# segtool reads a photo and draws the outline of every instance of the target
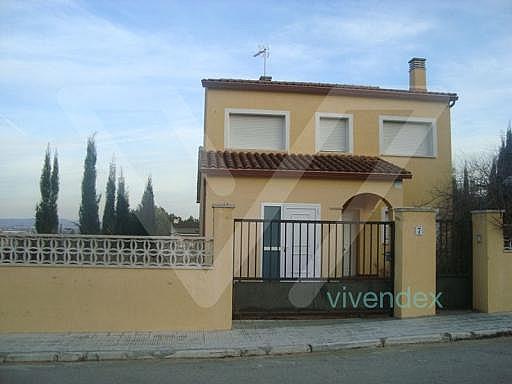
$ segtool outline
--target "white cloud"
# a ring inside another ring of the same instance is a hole
[[[339,82],[391,86],[383,83],[384,79],[389,73],[389,69],[399,63],[406,65],[405,61],[408,55],[414,55],[423,49],[422,42],[427,39],[429,34],[438,27],[438,21],[430,15],[411,12],[397,4],[362,7],[356,7],[344,3],[323,10],[321,14],[314,13],[297,21],[286,24],[272,35],[273,62],[298,79],[302,79],[320,74],[325,78],[316,79],[321,82],[326,80]]]
[[[312,19],[310,31],[317,36],[340,43],[346,42],[349,46],[355,44],[359,45],[358,49],[363,49],[386,42],[401,42],[417,35],[431,30],[434,26],[431,22],[408,15],[398,14],[392,14],[368,12],[364,17],[318,17]],[[346,44],[339,44],[342,46]]]
[[[185,79],[200,79],[206,66],[217,69],[229,67],[230,57],[233,51],[228,48],[214,45],[203,46],[189,37],[169,31],[164,34],[156,34],[128,29],[91,13],[73,2],[64,2],[65,6],[34,7],[32,4],[25,7],[16,7],[16,12],[21,14],[21,19],[29,18],[35,22],[21,27],[17,24],[11,28],[5,27],[10,32],[3,35],[0,47],[5,54],[0,57],[0,82],[9,84],[56,87],[73,84],[82,85],[126,82],[130,83],[145,82],[160,78],[172,79],[181,84]],[[10,18],[7,13],[5,19]]]

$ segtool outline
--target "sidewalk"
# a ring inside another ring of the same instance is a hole
[[[358,319],[291,321],[253,321],[235,322],[233,331],[200,332],[167,332],[87,333],[44,334],[0,334],[0,362],[113,360],[122,359],[193,358],[231,357],[302,353],[355,348],[382,347],[405,344],[446,342],[467,339],[512,335],[512,313],[491,314],[459,313],[426,318],[399,320],[391,318],[375,319]]]

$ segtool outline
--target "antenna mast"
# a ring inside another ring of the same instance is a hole
[[[270,50],[268,46],[259,46],[258,51],[258,52],[253,55],[253,57],[262,56],[263,58],[263,77],[266,77],[266,66],[267,58],[269,58],[270,54]]]

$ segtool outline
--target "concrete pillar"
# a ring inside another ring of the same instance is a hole
[[[213,266],[216,270],[215,277],[215,285],[224,291],[223,295],[229,302],[229,308],[225,315],[226,329],[230,329],[232,325],[232,300],[233,270],[233,210],[235,206],[229,203],[217,203],[212,205],[213,211]]]
[[[395,208],[394,212],[395,216],[395,244],[394,267],[394,288],[395,292],[394,317],[404,318],[435,315],[436,311],[434,298],[436,294],[436,210],[429,208]]]
[[[503,211],[498,210],[472,211],[473,241],[473,309],[488,313],[506,311],[512,311],[512,253],[504,250],[503,232],[502,228],[503,218]]]

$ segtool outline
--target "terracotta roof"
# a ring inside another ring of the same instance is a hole
[[[453,103],[458,99],[458,95],[454,93],[435,92],[397,89],[379,88],[381,87],[328,83],[302,82],[263,80],[231,79],[224,79],[202,79],[202,86],[206,88],[219,89],[223,89],[284,92],[337,95],[345,95],[375,97],[383,97],[400,98],[433,101],[444,101]]]
[[[378,157],[331,154],[317,154],[313,155],[299,154],[290,154],[278,152],[262,152],[209,151],[199,150],[200,163],[200,171],[208,175],[269,176],[296,177],[336,178],[343,179],[365,179],[398,180],[413,177],[410,172]]]

